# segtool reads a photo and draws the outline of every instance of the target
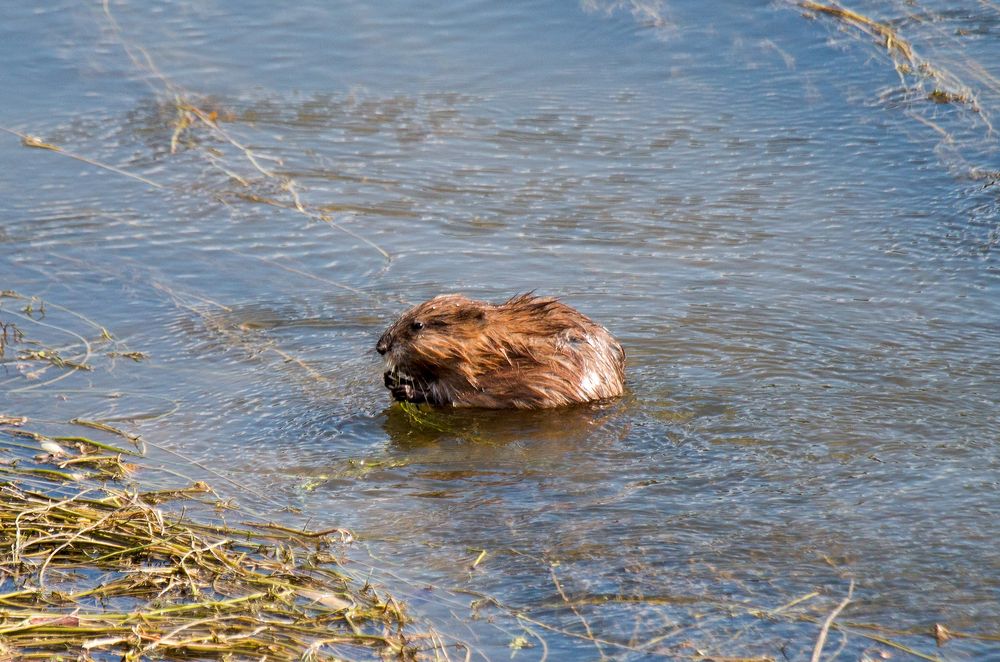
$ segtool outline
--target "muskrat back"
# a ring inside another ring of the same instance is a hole
[[[456,294],[444,294],[418,305],[403,314],[382,336],[375,347],[385,358],[384,383],[397,401],[468,407],[538,409],[619,397],[624,390],[625,352],[607,329],[557,299],[526,294],[518,295],[501,304],[492,304]]]

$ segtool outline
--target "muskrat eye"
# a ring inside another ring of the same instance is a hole
[[[420,321],[413,321],[411,324],[411,328],[416,331],[420,330],[424,328],[424,323]]]

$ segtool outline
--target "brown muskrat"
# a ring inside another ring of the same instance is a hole
[[[455,294],[440,295],[405,312],[380,338],[375,349],[386,358],[385,384],[397,401],[464,407],[538,409],[586,402],[620,396],[624,387],[625,351],[605,328],[557,299],[523,294],[496,305]]]

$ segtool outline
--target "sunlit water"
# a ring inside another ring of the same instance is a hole
[[[873,633],[947,660],[1000,656],[996,639],[956,639],[936,649],[932,626],[995,637],[1000,616],[1000,418],[1000,313],[997,138],[990,125],[1000,102],[1000,8],[970,1],[962,11],[916,5],[852,7],[894,26],[938,76],[898,73],[883,44],[842,21],[781,3],[753,7],[736,3],[453,3],[426,10],[418,3],[219,3],[7,5],[0,20],[0,124],[147,181],[0,137],[0,287],[49,302],[44,319],[24,317],[22,300],[3,299],[0,319],[79,357],[78,334],[94,342],[91,372],[33,374],[6,356],[1,408],[8,413],[63,421],[77,416],[119,421],[152,442],[149,464],[209,483],[262,516],[316,528],[345,525],[355,531],[358,568],[407,601],[412,614],[491,660],[746,654],[808,660],[822,620],[856,583],[841,622],[879,626],[830,635],[847,659],[909,654],[863,637]],[[404,307],[441,292],[458,291],[495,301],[531,289],[558,296],[611,328],[629,352],[629,395],[615,404],[542,413],[431,413],[416,421],[389,403],[373,343]],[[225,136],[201,123],[179,127],[179,103],[213,114]],[[936,104],[926,94],[938,88],[976,100]],[[141,363],[106,355],[111,350],[146,352]],[[98,344],[103,326],[118,344]]]

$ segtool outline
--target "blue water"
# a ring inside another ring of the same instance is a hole
[[[262,517],[320,528],[343,525],[355,531],[355,571],[402,597],[414,617],[478,659],[672,658],[699,655],[809,659],[822,620],[856,583],[824,658],[843,645],[842,659],[908,658],[909,653],[865,637],[873,633],[943,660],[999,656],[1000,554],[997,549],[1000,321],[997,135],[991,129],[1000,98],[996,35],[1000,14],[992,5],[858,4],[853,9],[898,29],[920,59],[909,70],[854,25],[784,3],[454,3],[428,8],[412,3],[108,3],[0,9],[0,125],[147,181],[0,136],[0,288],[48,302],[45,319],[23,315],[24,299],[0,299],[0,319],[80,359],[90,344],[90,372],[43,371],[5,356],[0,410],[47,420],[102,419],[122,424],[151,442],[146,483],[202,479]],[[423,426],[389,404],[373,343],[406,305],[449,290],[497,301],[527,289],[559,296],[612,329],[629,352],[629,396],[605,407],[535,414],[437,413]],[[928,632],[937,624],[971,635],[938,647]],[[140,364],[107,353],[128,350],[149,354]],[[928,98],[939,87],[955,96],[943,105]],[[217,117],[219,132],[184,109]]]

